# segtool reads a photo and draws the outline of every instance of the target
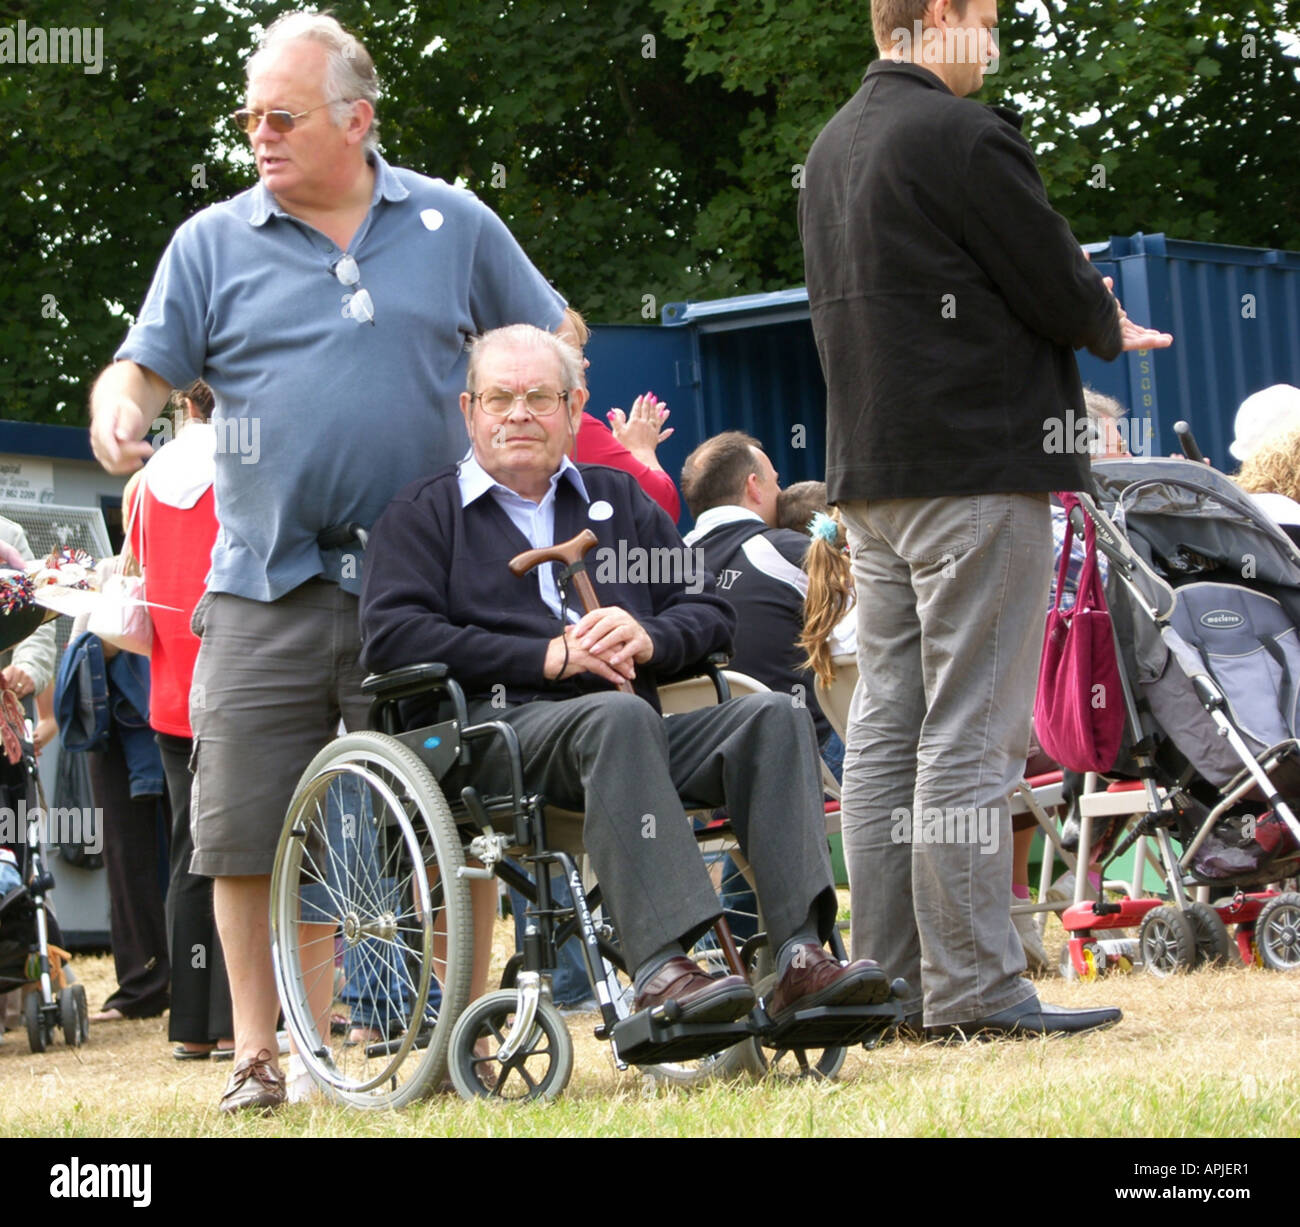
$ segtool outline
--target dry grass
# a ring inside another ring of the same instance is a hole
[[[873,1053],[853,1049],[836,1083],[780,1083],[713,1085],[690,1092],[654,1090],[634,1071],[619,1073],[591,1031],[595,1018],[571,1019],[578,1063],[568,1090],[554,1105],[505,1107],[441,1097],[402,1112],[361,1112],[320,1103],[291,1107],[271,1118],[226,1119],[215,1107],[231,1066],[206,1062],[178,1063],[172,1058],[164,1019],[96,1026],[86,1047],[70,1051],[59,1038],[42,1056],[29,1053],[23,1030],[10,1031],[0,1047],[0,1135],[9,1136],[990,1136],[1295,1136],[1300,1130],[1300,977],[1235,967],[1161,982],[1140,974],[1113,977],[1093,985],[1040,982],[1043,997],[1066,1006],[1103,1002],[1123,1006],[1126,1021],[1111,1032],[1073,1039],[951,1046],[899,1042]],[[79,959],[76,965],[95,1009],[113,987],[109,959]]]

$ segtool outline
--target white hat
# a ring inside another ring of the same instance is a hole
[[[1300,388],[1287,384],[1276,384],[1254,393],[1242,402],[1237,412],[1234,424],[1235,437],[1228,450],[1234,458],[1244,462],[1265,442],[1272,436],[1291,427],[1300,426]]]

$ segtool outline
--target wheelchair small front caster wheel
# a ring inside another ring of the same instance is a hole
[[[564,1020],[554,1005],[545,1000],[539,1000],[532,1031],[512,1057],[503,1062],[498,1055],[514,1024],[519,997],[514,989],[491,992],[470,1005],[458,1020],[451,1035],[449,1059],[451,1079],[458,1093],[465,1099],[494,1098],[505,1100],[550,1100],[561,1094],[571,1076],[574,1060],[572,1042]]]

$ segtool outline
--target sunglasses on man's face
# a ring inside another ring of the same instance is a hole
[[[232,113],[231,118],[237,128],[250,137],[254,135],[264,119],[274,132],[284,134],[293,130],[297,120],[335,102],[345,100],[339,99],[330,101],[296,114],[283,110],[274,110],[266,111],[244,108]]]

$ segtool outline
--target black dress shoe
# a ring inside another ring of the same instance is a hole
[[[807,942],[795,949],[793,959],[765,1005],[767,1012],[774,1022],[795,1010],[824,1006],[880,1004],[889,998],[891,988],[884,970],[872,960],[863,959],[843,965],[821,946]]]
[[[908,1014],[895,1026],[891,1024],[863,1041],[863,1047],[868,1050],[874,1050],[898,1042],[923,1042],[928,1038],[922,1021],[922,1012]]]
[[[1082,1033],[1112,1026],[1123,1018],[1119,1008],[1108,1007],[1086,1008],[1070,1008],[1043,1004],[1034,996],[993,1015],[966,1023],[927,1028],[927,1034],[935,1038],[988,1038]]]
[[[733,1021],[749,1013],[755,1004],[755,996],[748,983],[741,976],[729,975],[715,979],[706,974],[687,957],[678,956],[668,960],[636,996],[634,1003],[635,1012],[654,1008],[670,1000],[676,1002],[680,1012],[677,1022],[718,1023]]]

